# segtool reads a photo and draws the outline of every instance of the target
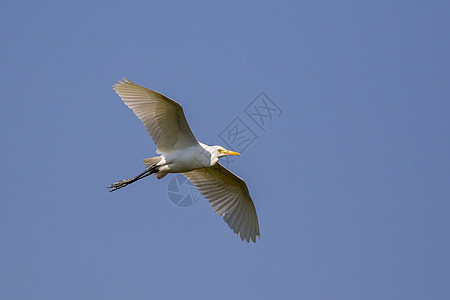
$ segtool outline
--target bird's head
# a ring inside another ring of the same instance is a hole
[[[237,152],[228,150],[221,146],[214,146],[218,153],[218,158],[231,155],[241,155]]]

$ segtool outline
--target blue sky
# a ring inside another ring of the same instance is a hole
[[[0,1],[1,102],[0,129],[2,137],[0,179],[0,298],[5,299],[404,299],[448,299],[450,295],[450,117],[449,1],[226,1],[164,1],[43,1]],[[177,100],[182,105],[193,132],[200,141],[222,143],[219,136],[238,117],[258,136],[229,167],[246,181],[258,211],[262,240],[248,245],[237,238],[203,198],[188,208],[179,208],[168,200],[168,185],[173,175],[160,180],[151,177],[111,194],[104,188],[116,180],[132,177],[144,169],[141,159],[154,156],[156,148],[142,124],[111,89],[122,76]],[[283,112],[267,122],[263,131],[244,112],[262,90]]]

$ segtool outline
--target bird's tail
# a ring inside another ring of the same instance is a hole
[[[147,158],[143,160],[143,161],[146,167],[151,167],[149,166],[155,165],[160,162],[161,158],[160,156],[155,156],[157,157]]]

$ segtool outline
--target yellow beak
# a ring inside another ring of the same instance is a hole
[[[227,155],[240,155],[240,153],[232,151],[227,150],[223,152]]]

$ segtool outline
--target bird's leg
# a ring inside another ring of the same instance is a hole
[[[112,189],[109,191],[111,192],[124,187],[134,182],[150,175],[157,172],[154,170],[146,170],[135,177],[131,179],[125,179],[117,182],[108,187],[108,188]]]
[[[153,166],[148,167],[145,171],[139,174],[133,178],[131,179],[125,179],[117,182],[106,188],[112,189],[109,191],[111,192],[124,187],[136,181],[141,179],[158,172],[155,165],[151,165]]]

